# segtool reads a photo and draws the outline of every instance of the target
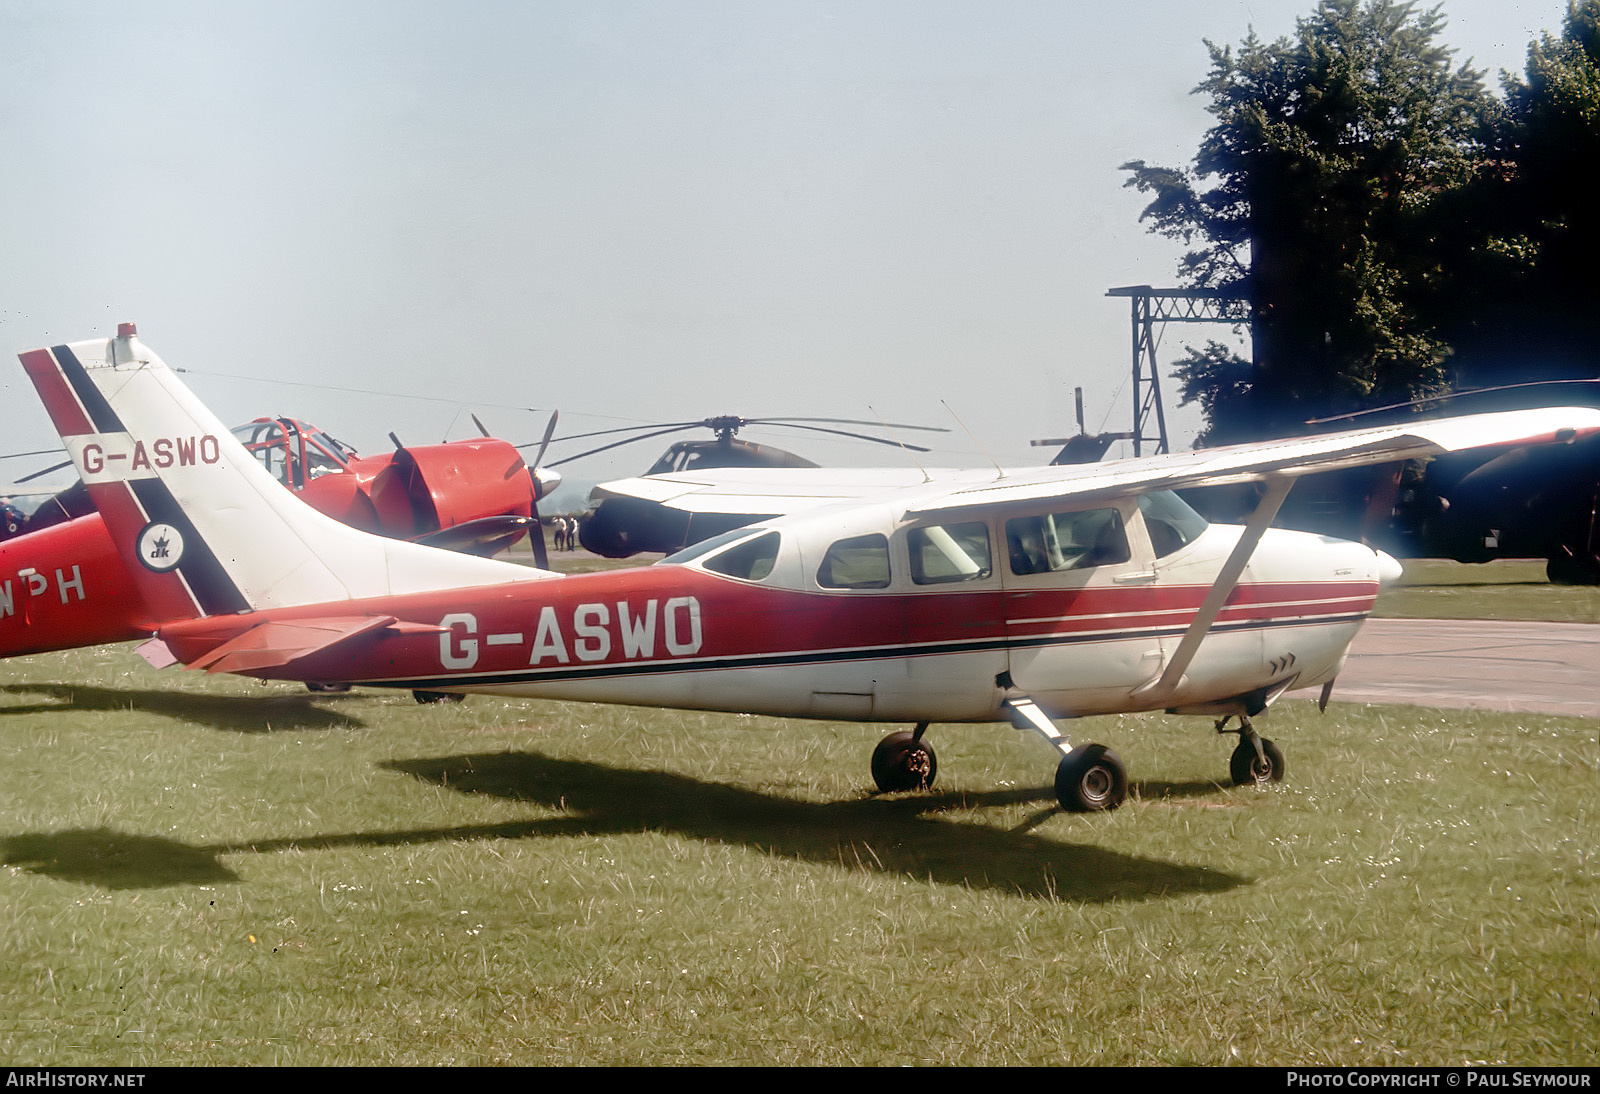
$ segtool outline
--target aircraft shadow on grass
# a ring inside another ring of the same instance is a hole
[[[241,879],[220,860],[228,854],[409,845],[446,841],[548,839],[653,831],[757,850],[775,857],[1049,900],[1094,903],[1140,900],[1185,893],[1227,891],[1249,880],[1202,866],[1159,861],[1043,838],[1026,831],[1031,822],[1013,831],[938,819],[929,814],[1054,800],[1049,788],[1018,789],[810,803],[668,773],[630,770],[522,752],[392,761],[388,769],[469,794],[482,794],[559,809],[563,816],[499,824],[356,833],[192,845],[161,837],[126,834],[103,828],[0,837],[0,863],[41,875],[117,890],[234,882]]]
[[[46,695],[59,702],[0,706],[0,716],[58,711],[65,712],[104,711],[151,713],[241,734],[265,733],[283,730],[365,729],[365,724],[354,717],[323,709],[319,705],[341,697],[333,694],[305,695],[225,696],[160,690],[120,689],[53,683],[16,683],[0,685],[0,692],[18,695]]]
[[[807,802],[665,772],[630,770],[523,751],[389,762],[384,766],[463,793],[484,794],[561,809],[567,816],[543,824],[546,835],[586,835],[654,831],[749,848],[778,857],[1048,899],[1093,902],[1143,899],[1173,893],[1227,890],[1246,880],[1209,868],[1143,859],[1091,846],[1062,843],[1027,832],[1041,818],[1058,812],[1052,788],[940,793],[822,803]],[[938,813],[1029,803],[1050,803],[1050,807],[1011,830],[936,818]]]

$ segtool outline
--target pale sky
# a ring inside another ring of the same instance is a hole
[[[1112,285],[1174,285],[1178,247],[1146,234],[1120,165],[1133,158],[1186,167],[1210,118],[1191,91],[1208,69],[1204,43],[1284,36],[1313,1],[921,2],[397,2],[104,2],[0,0],[0,242],[0,379],[6,452],[50,446],[56,438],[12,354],[35,346],[111,335],[124,319],[230,424],[265,414],[303,417],[368,453],[386,449],[389,430],[416,444],[471,435],[470,409],[500,436],[533,441],[555,408],[565,433],[712,415],[873,417],[954,428],[951,434],[905,436],[937,447],[933,464],[986,462],[940,400],[1006,465],[1047,459],[1028,439],[1072,432],[1072,387],[1085,387],[1090,430],[1131,427],[1129,304],[1103,295]],[[1446,42],[1488,75],[1522,69],[1528,44],[1540,31],[1558,32],[1566,1],[1446,0]],[[777,429],[744,433],[830,464],[902,463],[895,450]],[[640,472],[666,445],[657,439],[564,470],[589,481]],[[1168,400],[1175,449],[1189,446],[1197,419]],[[1164,364],[1207,330],[1168,329]],[[6,460],[0,482],[33,468]]]

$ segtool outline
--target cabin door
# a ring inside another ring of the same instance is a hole
[[[1071,716],[1126,709],[1129,693],[1156,677],[1162,667],[1163,593],[1157,581],[1150,546],[1133,500],[1091,508],[1006,519],[999,530],[1007,553],[1002,567],[1010,675],[1013,685],[1054,716]]]

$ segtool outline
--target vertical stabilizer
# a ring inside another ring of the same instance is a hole
[[[262,608],[326,602],[556,576],[524,567],[387,539],[355,530],[305,505],[259,464],[156,355],[139,342],[131,323],[122,325],[116,338],[80,342],[25,352],[20,358],[156,622]]]

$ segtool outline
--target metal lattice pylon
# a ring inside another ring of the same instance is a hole
[[[1156,349],[1160,339],[1156,327],[1171,322],[1245,324],[1249,322],[1248,300],[1241,294],[1211,289],[1158,289],[1145,285],[1108,289],[1107,296],[1129,298],[1131,302],[1132,340],[1133,451],[1135,456],[1142,455],[1144,442],[1154,442],[1154,455],[1169,452],[1168,436],[1160,388]],[[1150,418],[1155,418],[1155,433],[1150,433]]]

